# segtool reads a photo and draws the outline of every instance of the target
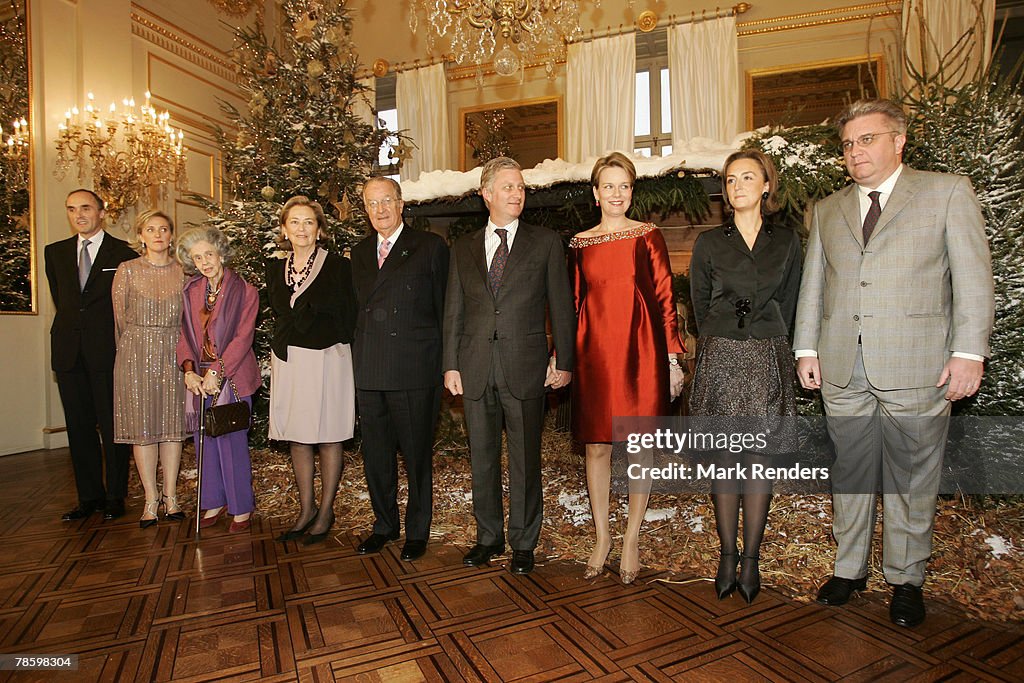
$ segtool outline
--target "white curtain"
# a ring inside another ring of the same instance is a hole
[[[396,101],[399,129],[404,130],[415,144],[411,158],[404,162],[400,171],[400,180],[417,180],[422,172],[451,169],[449,143],[449,127],[447,114],[446,77],[443,63],[430,66],[399,72],[396,79]]]
[[[671,96],[672,138],[674,150],[682,149],[684,143],[695,137],[708,138],[729,144],[740,129],[740,105],[744,91],[740,84],[735,18],[730,16],[716,19],[682,24],[668,27],[668,59]]]
[[[630,155],[633,151],[636,65],[635,33],[570,44],[568,49],[565,105],[565,153],[567,161],[578,163],[611,151],[620,151]]]
[[[367,88],[354,98],[351,109],[353,114],[362,122],[369,124],[375,128],[377,127],[374,115],[372,110],[375,109],[375,92],[376,78],[372,76],[364,79],[359,79],[358,83]]]
[[[995,0],[906,0],[903,4],[902,23],[905,35],[907,55],[915,70],[930,75],[936,75],[937,62],[949,53],[965,33],[973,28],[974,33],[963,52],[955,59],[952,68],[947,64],[944,70],[945,85],[954,87],[972,80],[978,69],[987,67],[990,57],[995,11]],[[906,75],[904,82],[908,87],[913,85]]]

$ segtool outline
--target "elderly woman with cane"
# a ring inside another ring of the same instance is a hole
[[[225,512],[233,516],[228,531],[235,533],[248,530],[254,505],[247,428],[214,437],[200,432],[202,416],[212,406],[240,402],[251,404],[251,397],[261,386],[261,377],[252,346],[258,307],[258,291],[229,268],[231,250],[225,234],[215,228],[198,228],[185,233],[179,241],[178,257],[185,271],[193,276],[185,285],[183,307],[183,326],[177,349],[177,360],[184,373],[185,386],[190,395],[186,397],[186,427],[195,433],[195,442],[200,458],[199,528],[213,527]]]

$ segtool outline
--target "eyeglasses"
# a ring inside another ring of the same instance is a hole
[[[900,131],[885,131],[881,132],[869,133],[860,136],[854,140],[844,140],[841,144],[843,152],[848,153],[852,150],[855,144],[863,148],[870,147],[879,136],[890,134],[900,135]]]
[[[398,200],[396,197],[386,197],[380,200],[371,200],[366,203],[367,208],[371,210],[376,210],[380,208],[390,209]]]

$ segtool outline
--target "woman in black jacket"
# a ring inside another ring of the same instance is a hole
[[[694,246],[690,276],[693,307],[699,335],[697,362],[690,401],[690,415],[741,418],[723,421],[733,424],[733,431],[759,431],[764,418],[795,417],[794,363],[788,338],[795,313],[801,270],[801,243],[795,232],[774,224],[766,217],[778,208],[774,195],[779,181],[771,160],[758,150],[737,151],[728,158],[722,171],[723,197],[734,215],[724,226],[700,234]],[[771,480],[739,481],[712,479],[712,493],[721,553],[715,584],[719,600],[738,590],[748,604],[760,591],[759,554],[771,499]],[[733,464],[750,465],[765,459],[765,453],[744,452]],[[738,555],[737,540],[741,501],[744,520],[742,555]],[[787,451],[789,444],[773,435],[771,451]],[[783,433],[792,434],[792,425],[783,425]]]
[[[355,301],[349,260],[318,247],[317,241],[327,225],[321,205],[303,196],[289,198],[281,213],[282,236],[292,246],[288,257],[266,263],[267,292],[275,320],[272,342],[269,435],[271,439],[291,441],[290,449],[300,501],[300,514],[292,528],[278,537],[279,542],[297,539],[305,535],[305,545],[324,541],[334,521],[333,504],[341,477],[343,462],[342,442],[354,435],[355,403],[351,350],[355,317]],[[316,507],[314,487],[314,446],[319,449],[322,492],[320,506]]]

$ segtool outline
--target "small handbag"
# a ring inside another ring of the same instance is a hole
[[[231,403],[211,406],[204,411],[203,422],[205,434],[211,437],[217,437],[238,431],[247,430],[251,425],[251,413],[249,404],[244,401],[236,400]],[[239,395],[233,381],[228,377],[228,382],[236,399]]]

